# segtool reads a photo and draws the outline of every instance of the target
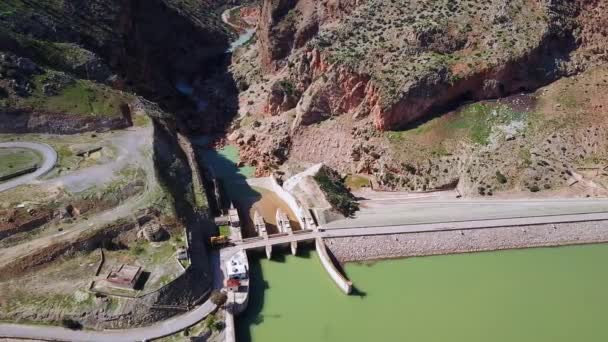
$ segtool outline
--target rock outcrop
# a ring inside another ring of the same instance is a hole
[[[317,163],[324,163],[343,173],[361,173],[373,175],[375,187],[386,189],[425,190],[459,187],[464,195],[490,196],[509,187],[527,189],[537,183],[546,189],[562,185],[570,168],[599,150],[590,146],[604,143],[602,136],[594,136],[594,142],[565,142],[556,158],[564,161],[561,167],[552,166],[541,172],[532,160],[548,152],[535,149],[549,135],[555,145],[555,136],[578,136],[591,126],[602,125],[606,107],[599,98],[605,84],[602,68],[608,61],[607,0],[545,1],[378,1],[342,1],[332,17],[323,16],[324,0],[314,6],[308,1],[269,1],[264,1],[257,48],[249,48],[243,56],[262,59],[263,64],[258,71],[237,58],[235,67],[237,77],[246,79],[249,87],[240,100],[248,106],[242,113],[252,117],[242,121],[238,133],[245,138],[255,132],[256,141],[242,144],[243,160],[262,164],[266,174],[277,168],[287,173]],[[264,156],[277,149],[272,133],[291,143],[280,152],[287,157],[285,163],[270,163]],[[503,170],[510,180],[506,185],[496,182],[496,170]],[[304,22],[314,22],[316,33],[304,36]],[[593,123],[581,123],[580,112],[596,114],[584,117]],[[548,128],[553,122],[538,123],[546,119],[560,122],[561,126]],[[572,87],[561,90],[562,86],[554,87],[561,79]],[[560,88],[560,96],[545,91]],[[560,112],[565,116],[555,119],[554,112]]]
[[[35,133],[58,134],[72,134],[88,132],[103,132],[116,129],[123,129],[131,126],[130,117],[95,117],[77,116],[67,113],[48,113],[32,110],[17,110],[15,111],[0,111],[0,133]]]
[[[262,66],[268,71],[276,70],[285,64],[285,60],[294,49],[301,48],[318,33],[320,26],[342,19],[362,2],[362,0],[323,0],[319,1],[309,0],[268,0],[263,2],[261,13],[261,18],[257,34]]]
[[[212,65],[222,69],[222,59],[227,48],[230,34],[221,21],[219,8],[223,2],[212,0],[193,2],[177,0],[157,0],[149,1],[133,0],[121,1],[117,0],[69,1],[36,3],[28,1],[17,0],[6,5],[9,10],[2,13],[0,35],[0,52],[9,52],[24,61],[31,60],[37,69],[31,71],[38,75],[64,73],[77,80],[86,80],[112,87],[116,90],[133,91],[150,99],[161,103],[164,108],[195,121],[193,110],[181,110],[189,104],[181,98],[175,86],[176,80],[183,75],[195,75],[200,79],[205,79],[216,73]],[[75,114],[61,101],[53,101],[62,104],[60,110],[38,105],[46,100],[25,101],[21,99],[42,90],[40,97],[58,96],[62,90],[41,83],[33,76],[24,81],[0,67],[0,110],[4,111],[6,102],[7,112],[15,113],[15,108],[29,113],[26,118],[17,120],[18,126],[23,127],[22,121],[34,117],[46,117],[54,115]],[[216,118],[222,111],[204,116],[204,120],[212,122],[224,122],[223,117]],[[105,128],[123,128],[122,124],[99,122]],[[96,122],[85,129],[66,130],[70,133],[95,128]],[[189,125],[195,127],[205,126],[199,122]],[[90,114],[99,106],[91,106]],[[85,123],[96,121],[88,117]],[[9,101],[2,101],[3,97],[9,97]],[[36,127],[30,131],[40,131]]]
[[[441,111],[463,101],[502,97],[516,92],[533,90],[560,77],[570,75],[585,68],[589,57],[571,61],[571,55],[581,47],[593,54],[601,56],[605,29],[594,23],[605,21],[600,13],[606,1],[505,2],[496,0],[491,3],[468,8],[463,4],[417,4],[394,2],[379,6],[376,1],[369,1],[357,7],[357,2],[339,3],[341,16],[327,10],[327,2],[321,2],[313,7],[306,1],[265,1],[259,35],[259,52],[267,71],[288,65],[287,75],[283,81],[295,84],[297,93],[302,94],[297,107],[297,124],[307,125],[332,116],[347,113],[359,118],[370,115],[376,128],[382,130],[399,128],[421,117]],[[283,107],[284,97],[270,96],[266,107],[275,112]],[[305,22],[316,24],[315,30],[305,30]],[[339,16],[343,20],[334,26],[327,23]],[[446,19],[452,15],[458,18],[458,25]],[[365,24],[367,30],[357,30]],[[348,15],[353,7],[357,11]]]

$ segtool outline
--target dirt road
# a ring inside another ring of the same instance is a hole
[[[50,145],[31,142],[4,142],[0,144],[0,148],[23,148],[33,150],[37,152],[42,156],[43,162],[36,171],[16,178],[6,182],[0,183],[0,192],[11,189],[16,187],[33,181],[49,172],[55,165],[57,161],[57,153]]]

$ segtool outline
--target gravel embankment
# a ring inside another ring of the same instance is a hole
[[[335,238],[326,239],[327,246],[340,263],[380,259],[473,252],[520,248],[608,242],[608,221],[585,222],[556,224],[462,230],[370,236]]]

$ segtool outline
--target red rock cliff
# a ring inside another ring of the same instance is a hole
[[[300,48],[317,34],[320,26],[343,18],[364,0],[264,0],[263,2],[257,35],[261,61],[263,68],[267,71],[274,71],[283,65],[284,60],[294,48]]]

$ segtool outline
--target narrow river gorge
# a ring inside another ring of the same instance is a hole
[[[608,303],[608,295],[604,289],[608,273],[597,267],[597,261],[608,257],[608,245],[593,245],[531,249],[390,260],[373,263],[348,263],[344,270],[356,286],[356,293],[345,297],[331,281],[312,252],[296,257],[291,256],[271,261],[254,259],[251,265],[253,284],[248,310],[237,319],[237,339],[243,341],[413,341],[607,341],[608,329],[604,323],[604,309]]]

